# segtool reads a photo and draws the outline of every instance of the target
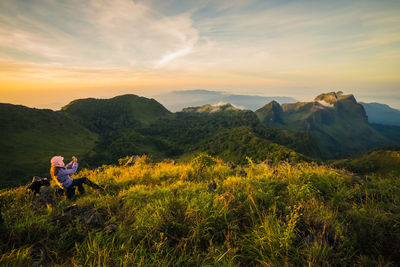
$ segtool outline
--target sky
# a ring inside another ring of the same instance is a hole
[[[214,1],[202,0],[90,0],[86,1],[76,0],[61,1],[51,0],[0,0],[0,102],[26,105],[32,107],[57,109],[74,99],[92,97],[105,98],[128,93],[150,97],[176,90],[204,89],[252,95],[275,96],[290,96],[302,101],[311,100],[320,93],[340,90],[347,94],[352,92],[359,101],[384,103],[400,109],[400,1],[338,0],[333,1],[245,0]]]

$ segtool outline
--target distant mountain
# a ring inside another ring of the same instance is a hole
[[[391,143],[391,141],[384,137],[370,126],[363,106],[357,102],[353,95],[344,95],[341,91],[318,95],[313,102],[301,102],[289,104],[280,104],[276,102],[272,102],[266,105],[262,108],[256,111],[257,116],[264,124],[284,129],[309,132],[316,140],[324,158],[335,158],[342,157],[363,151],[386,144]]]
[[[186,107],[201,106],[207,104],[229,103],[237,107],[255,111],[270,101],[274,100],[280,103],[287,103],[296,102],[297,100],[290,97],[278,96],[264,97],[266,96],[243,95],[229,94],[217,91],[201,90],[188,90],[184,91],[175,91],[168,93],[155,96],[156,99],[170,110],[173,111],[179,111]]]
[[[360,103],[364,108],[368,117],[368,121],[371,123],[387,125],[391,125],[400,126],[400,110],[395,109],[385,104],[375,103],[366,103],[360,102]]]
[[[7,104],[0,104],[0,187],[14,186],[31,179],[35,175],[48,177],[50,158],[55,155],[64,155],[67,162],[74,154],[79,158],[93,149],[98,136],[84,127],[79,123],[60,112],[55,111],[30,108],[23,106]]]
[[[396,143],[400,144],[400,126],[389,125],[377,124],[370,124],[372,128],[373,128],[380,133],[380,134],[393,141]]]

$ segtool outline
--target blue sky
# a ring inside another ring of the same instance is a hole
[[[87,97],[107,97],[125,93],[133,93],[146,96],[155,95],[173,90],[205,89],[247,94],[292,96],[300,100],[310,100],[321,92],[342,90],[346,93],[354,93],[359,100],[383,102],[400,109],[400,1],[254,1],[250,0],[212,1],[148,1],[117,0],[113,1],[92,0],[88,1],[52,1],[48,0],[26,1],[0,1],[0,102],[20,103],[32,106],[56,108],[74,98]],[[65,95],[65,100],[54,98],[54,93]]]

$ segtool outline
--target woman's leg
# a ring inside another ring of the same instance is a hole
[[[74,186],[76,186],[77,187],[80,194],[82,194],[86,191],[85,190],[83,186],[83,183],[85,183],[85,179],[88,179],[84,177],[84,178],[73,179],[73,181],[71,187]]]
[[[103,191],[104,189],[95,183],[94,183],[91,181],[86,177],[82,177],[82,178],[73,179],[71,186],[66,189],[66,195],[68,199],[72,199],[75,194],[75,187],[77,187],[80,194],[83,194],[85,191],[83,184],[86,184],[91,187],[95,189],[98,189]]]
[[[71,186],[65,189],[65,193],[68,199],[72,199],[75,195],[75,188],[72,184]]]
[[[82,190],[83,193],[84,191],[82,184],[85,184],[95,189],[104,190],[104,189],[95,183],[91,181],[86,177],[81,177],[83,178],[73,179],[72,185],[77,186],[79,191],[81,192],[81,190],[80,188],[82,188],[83,192]]]
[[[79,179],[83,179],[83,183],[84,183],[91,187],[95,189],[104,190],[104,189],[95,183],[91,181],[86,177],[81,178]]]

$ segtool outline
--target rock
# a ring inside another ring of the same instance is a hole
[[[70,223],[74,223],[76,220],[74,219],[78,219],[79,221],[87,226],[95,228],[100,227],[102,226],[104,221],[102,217],[97,213],[95,209],[91,208],[86,208],[80,209],[78,205],[75,204],[68,207],[63,210],[64,214],[65,215],[55,216],[52,221],[53,224],[60,224],[61,227],[65,226]]]
[[[103,223],[103,218],[92,209],[89,209],[84,211],[80,214],[80,221],[91,227],[101,227]]]
[[[235,169],[236,168],[236,164],[234,162],[230,161],[228,163],[227,161],[227,166],[231,168],[231,169]]]
[[[127,162],[126,162],[124,166],[133,166],[138,158],[139,158],[136,154],[135,156],[131,156]]]
[[[68,207],[63,210],[64,213],[73,213],[77,211],[78,209],[78,208],[77,204],[74,204]]]
[[[35,195],[39,194],[40,196],[40,191],[42,186],[49,187],[50,185],[50,180],[49,182],[48,178],[41,178],[37,176],[34,176],[32,181],[31,184],[28,185],[26,189],[28,191],[32,191],[34,194]]]
[[[53,198],[53,191],[51,187],[49,186],[48,186],[41,189],[40,188],[40,192],[39,201],[46,205],[48,204],[52,205],[56,205],[56,203]]]
[[[107,225],[104,229],[104,231],[106,234],[110,234],[115,233],[118,228],[119,227],[115,224],[111,224]]]

